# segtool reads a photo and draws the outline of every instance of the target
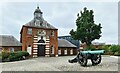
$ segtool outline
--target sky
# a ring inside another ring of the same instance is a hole
[[[34,16],[33,14],[38,4],[43,14],[43,18],[49,23],[55,27],[58,28],[58,34],[59,36],[70,35],[69,33],[71,29],[72,29],[76,30],[76,26],[75,22],[77,18],[77,13],[79,13],[85,7],[87,7],[88,10],[93,10],[94,12],[94,19],[96,24],[97,24],[101,23],[102,27],[102,37],[98,40],[93,41],[96,42],[97,42],[109,44],[118,44],[118,3],[116,2],[5,2],[7,3],[2,3],[0,6],[0,26],[1,32],[0,30],[0,35],[12,35],[19,40],[20,40],[20,32],[23,25],[30,21],[34,18]]]

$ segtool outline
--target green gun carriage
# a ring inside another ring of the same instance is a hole
[[[106,53],[105,52],[104,50],[97,50],[93,51],[80,51],[78,55],[73,59],[72,60],[68,60],[69,63],[77,63],[77,62],[82,66],[87,66],[88,59],[90,59],[92,63],[92,65],[97,65],[101,63],[101,58],[102,60],[101,55],[102,54]]]

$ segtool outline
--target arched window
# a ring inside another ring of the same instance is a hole
[[[27,51],[31,56],[32,50],[32,49],[31,45],[28,45],[27,50]]]

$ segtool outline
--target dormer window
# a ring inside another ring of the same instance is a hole
[[[32,34],[32,28],[28,28],[28,34]]]

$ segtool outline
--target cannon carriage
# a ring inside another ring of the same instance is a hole
[[[88,59],[90,59],[92,63],[92,65],[97,65],[101,63],[102,57],[101,59],[101,54],[104,54],[105,51],[103,50],[98,50],[94,51],[80,51],[78,55],[73,59],[72,60],[68,60],[70,64],[71,63],[77,63],[77,62],[82,66],[87,66]]]

